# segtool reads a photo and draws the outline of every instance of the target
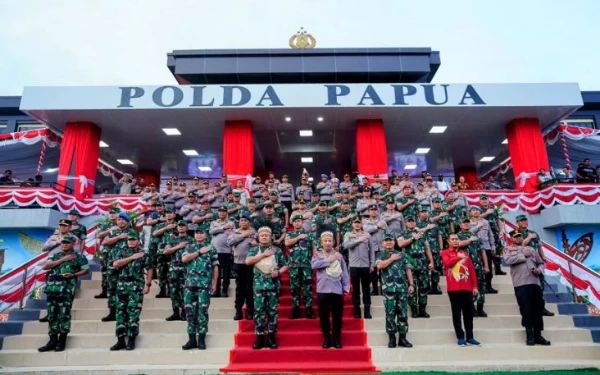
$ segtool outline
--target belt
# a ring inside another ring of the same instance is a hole
[[[47,281],[63,281],[64,279],[62,275],[51,275],[47,277]]]
[[[184,267],[184,263],[180,261],[175,261],[172,263],[173,267]]]

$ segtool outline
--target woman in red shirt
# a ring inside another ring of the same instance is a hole
[[[459,237],[455,234],[451,234],[448,239],[450,247],[441,253],[442,262],[446,273],[447,290],[451,305],[452,317],[454,329],[458,340],[457,344],[462,347],[467,345],[478,346],[482,345],[473,337],[473,296],[478,296],[477,281],[477,276],[472,262],[467,252],[459,248]],[[461,321],[461,314],[464,322],[464,330],[463,332]],[[465,338],[465,330],[466,332],[466,341]]]

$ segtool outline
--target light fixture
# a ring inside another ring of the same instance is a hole
[[[290,117],[285,117],[285,121],[287,122],[291,122],[292,120],[292,118]]]
[[[427,154],[430,150],[430,148],[417,148],[415,152],[415,154]]]
[[[481,162],[490,162],[496,158],[492,156],[485,156],[480,159]]]
[[[199,155],[197,151],[195,150],[183,150],[183,153],[187,156],[197,156]]]
[[[301,157],[301,162],[304,163],[311,163],[313,162],[313,158],[311,157]]]
[[[211,167],[205,166],[202,166],[198,167],[199,170],[203,172],[208,172],[212,171]]]
[[[104,148],[110,147],[109,146],[109,145],[103,141],[100,141],[99,143],[99,147]]]
[[[502,144],[508,144],[508,140],[506,139],[505,138],[502,142]]]
[[[404,169],[407,170],[412,170],[416,169],[417,165],[415,164],[408,164],[404,166]]]
[[[313,131],[311,130],[300,130],[299,133],[300,136],[303,137],[309,137],[313,136]]]
[[[131,165],[135,164],[130,160],[128,159],[117,159],[117,160],[120,164],[127,165]]]
[[[318,122],[323,122],[324,120],[325,119],[321,116],[317,117],[317,119]]]
[[[181,135],[180,131],[176,128],[162,128],[163,131],[166,135],[171,136]]]
[[[440,134],[445,132],[447,128],[447,126],[432,126],[431,131],[430,129],[429,133],[433,133]]]
[[[44,171],[47,173],[54,173],[58,171],[60,169],[58,168],[48,168]]]

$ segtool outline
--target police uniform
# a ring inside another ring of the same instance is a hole
[[[316,190],[319,194],[321,202],[322,201],[330,201],[334,192],[334,190],[331,185],[328,181],[320,181],[316,186]],[[321,178],[322,180],[327,179],[327,175],[323,174],[322,173]]]
[[[348,251],[350,279],[352,284],[352,298],[354,313],[354,318],[361,318],[361,311],[360,307],[361,295],[361,287],[362,289],[362,301],[364,306],[365,318],[371,319],[370,308],[371,303],[370,284],[370,273],[375,264],[375,257],[374,250],[371,244],[370,235],[366,232],[362,230],[357,232],[353,231],[345,233],[342,247]],[[352,220],[353,223],[362,223],[361,218],[357,217]]]
[[[310,232],[312,228],[312,221],[314,214],[310,211],[305,209],[303,210],[299,209],[294,211],[293,211],[291,215],[290,216],[290,224],[292,223],[295,217],[299,216],[302,218],[303,224],[303,230],[306,232]],[[298,203],[304,203],[305,201],[301,199]]]
[[[234,223],[226,217],[224,220],[218,219],[211,222],[209,232],[212,237],[210,241],[211,245],[215,247],[218,254],[220,275],[217,281],[217,288],[215,291],[214,297],[228,297],[228,292],[230,284],[231,271],[233,260],[233,256],[231,247],[228,243],[228,237],[234,231],[235,227]],[[221,206],[218,212],[227,212],[227,206]]]
[[[245,264],[246,257],[251,247],[251,242],[257,240],[256,232],[250,224],[248,230],[253,233],[246,236],[241,228],[236,229],[228,236],[227,243],[232,247],[233,253],[233,270],[236,276],[236,281],[235,300],[234,305],[236,310],[234,320],[243,320],[242,309],[245,303],[246,307],[246,320],[252,320],[254,315],[253,282],[253,271],[252,267]],[[240,220],[245,219],[251,224],[252,220],[250,216],[246,213],[241,216]]]
[[[391,233],[395,238],[401,234],[405,229],[404,222],[404,218],[402,214],[395,210],[395,204],[392,210],[387,210],[387,209],[380,214],[380,220],[383,220],[387,225],[387,233]],[[391,203],[395,203],[395,199],[391,198],[386,199],[386,204]]]
[[[364,231],[370,234],[371,249],[373,248],[375,259],[382,249],[381,244],[383,234],[387,231],[387,225],[384,220],[380,220],[378,214],[375,219],[370,217],[364,218],[362,222]],[[378,270],[374,270],[370,275],[371,284],[372,290],[371,295],[379,295],[379,278],[380,276]],[[373,204],[368,207],[368,211],[374,210],[379,211],[377,205]]]
[[[300,305],[301,299],[303,299],[307,318],[316,318],[312,309],[313,303],[313,283],[311,267],[311,259],[313,252],[313,245],[314,241],[312,233],[308,233],[302,230],[294,230],[286,234],[286,241],[294,239],[304,233],[308,238],[300,240],[293,245],[289,249],[288,265],[290,269],[290,282],[292,301],[292,312],[289,319],[296,319],[300,318]],[[302,220],[298,216],[296,220]]]
[[[294,191],[293,187],[291,183],[287,182],[288,183],[280,183],[276,186],[280,197],[280,201],[284,204],[289,213],[292,211],[292,202],[294,199]],[[286,178],[289,176],[285,175],[281,178]]]

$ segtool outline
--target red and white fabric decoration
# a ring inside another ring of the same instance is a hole
[[[55,147],[60,144],[61,138],[51,131],[50,129],[45,128],[43,129],[39,129],[27,131],[3,134],[0,134],[0,146],[6,146],[21,143],[27,145],[32,145],[42,141],[50,147]]]
[[[595,140],[600,141],[600,129],[593,129],[563,124],[561,124],[556,128],[546,135],[545,139],[548,145],[554,145],[557,141],[562,133],[567,139],[574,140],[591,139]]]

